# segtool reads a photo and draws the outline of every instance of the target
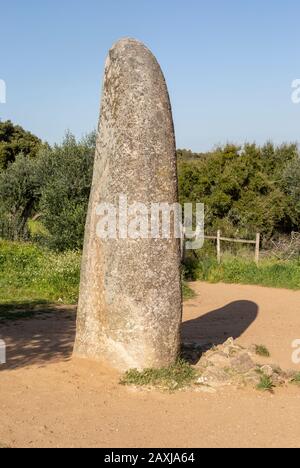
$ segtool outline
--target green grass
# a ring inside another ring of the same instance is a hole
[[[213,283],[222,282],[232,284],[241,284],[258,285],[267,287],[282,288],[296,290],[300,289],[300,260],[283,261],[270,258],[262,259],[258,267],[251,258],[235,256],[226,253],[223,257],[221,265],[218,265],[215,257],[211,254],[208,256],[199,251],[199,260],[190,259],[187,268],[187,278],[189,279],[205,281]]]
[[[300,386],[300,372],[296,373],[291,381],[292,383]]]
[[[188,284],[184,281],[182,285],[183,297],[184,300],[188,300],[194,298],[196,295],[194,291],[190,288]]]
[[[258,356],[263,357],[269,358],[271,356],[269,351],[265,346],[261,345],[255,345],[255,352]]]
[[[25,304],[64,303],[76,303],[78,296],[81,256],[79,252],[56,253],[29,243],[25,243],[9,242],[0,240],[0,288],[1,292],[0,303],[2,307],[6,306],[11,309],[11,304],[21,307]]]
[[[275,385],[273,383],[271,378],[263,374],[262,374],[260,378],[260,381],[258,385],[257,386],[257,390],[267,392],[273,392],[273,390],[275,387]]]
[[[148,386],[155,387],[167,390],[176,390],[181,389],[190,385],[194,382],[197,376],[197,372],[184,360],[180,360],[175,364],[167,368],[155,369],[147,369],[141,372],[135,369],[129,370],[120,381],[121,385],[146,387]]]

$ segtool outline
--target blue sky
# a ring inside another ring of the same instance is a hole
[[[97,124],[104,62],[108,49],[118,39],[127,36],[135,37],[145,42],[158,58],[166,77],[172,102],[178,147],[201,151],[229,141],[239,143],[256,141],[262,143],[270,139],[277,143],[300,140],[300,105],[291,104],[291,82],[300,77],[300,4],[299,0],[78,0],[16,0],[9,2],[0,1],[0,35],[1,33],[0,76],[7,84],[7,104],[0,104],[0,118],[13,120],[51,143],[61,141],[67,128],[79,137],[95,128]]]

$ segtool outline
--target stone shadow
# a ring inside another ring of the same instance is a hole
[[[42,367],[52,362],[66,361],[71,358],[74,344],[76,328],[76,307],[69,307],[63,306],[59,307],[48,304],[33,303],[13,304],[0,305],[0,339],[4,340],[7,346],[7,364],[0,366],[0,370],[11,370],[34,365]],[[244,300],[233,302],[221,308],[214,310],[182,324],[182,356],[193,364],[197,363],[203,353],[215,345],[223,344],[230,336],[237,340],[256,319],[259,311],[258,305],[253,302]]]
[[[232,302],[218,309],[209,312],[194,319],[187,321],[182,324],[181,334],[182,338],[182,357],[186,359],[193,364],[197,363],[203,353],[215,346],[223,344],[227,339],[231,337],[235,339],[239,338],[257,318],[259,312],[259,308],[257,304],[251,301],[243,300]]]
[[[55,362],[67,360],[71,358],[74,343],[76,327],[76,308],[67,306],[54,306],[46,303],[30,302],[22,304],[10,304],[0,305],[0,339],[5,341],[6,345],[6,364],[0,366],[0,372],[6,370],[12,370],[33,365],[42,367],[50,362]]]

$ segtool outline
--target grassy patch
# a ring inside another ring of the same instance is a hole
[[[257,390],[267,392],[273,392],[273,390],[275,387],[271,378],[263,374],[262,374],[260,378],[260,381],[258,385],[257,386]]]
[[[259,357],[264,357],[269,358],[271,356],[269,351],[265,346],[261,345],[255,345],[255,351],[256,355],[261,356]]]
[[[76,302],[78,298],[80,271],[81,254],[77,252],[56,253],[29,243],[9,242],[0,240],[0,287],[1,293],[0,304],[25,303],[44,303],[46,302],[71,304]]]
[[[203,251],[198,251],[198,259],[188,259],[185,266],[186,276],[187,279],[206,281],[213,283],[245,284],[296,290],[300,289],[300,260],[291,260],[287,261],[270,258],[262,259],[258,267],[251,258],[226,254],[223,255],[221,265],[218,265],[216,258],[212,253],[208,255]]]
[[[120,381],[121,385],[134,386],[139,386],[144,387],[149,386],[169,390],[176,390],[181,389],[190,385],[194,382],[197,376],[197,372],[184,360],[180,360],[175,364],[167,368],[155,369],[147,369],[141,372],[135,369],[129,370]]]

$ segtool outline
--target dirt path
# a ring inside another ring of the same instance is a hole
[[[275,395],[260,393],[254,390],[223,390],[214,395],[200,393],[186,392],[169,395],[157,392],[137,392],[118,385],[118,374],[98,364],[70,359],[75,328],[74,310],[61,308],[40,317],[0,325],[0,338],[6,340],[8,347],[8,365],[0,367],[0,444],[21,447],[241,447],[300,447],[300,388],[292,386],[276,390]],[[300,292],[268,289],[249,286],[213,285],[198,283],[194,285],[198,296],[185,304],[183,338],[187,341],[221,343],[229,336],[234,336],[242,344],[264,344],[269,348],[275,361],[285,368],[298,368],[291,363],[292,341],[300,337]]]

